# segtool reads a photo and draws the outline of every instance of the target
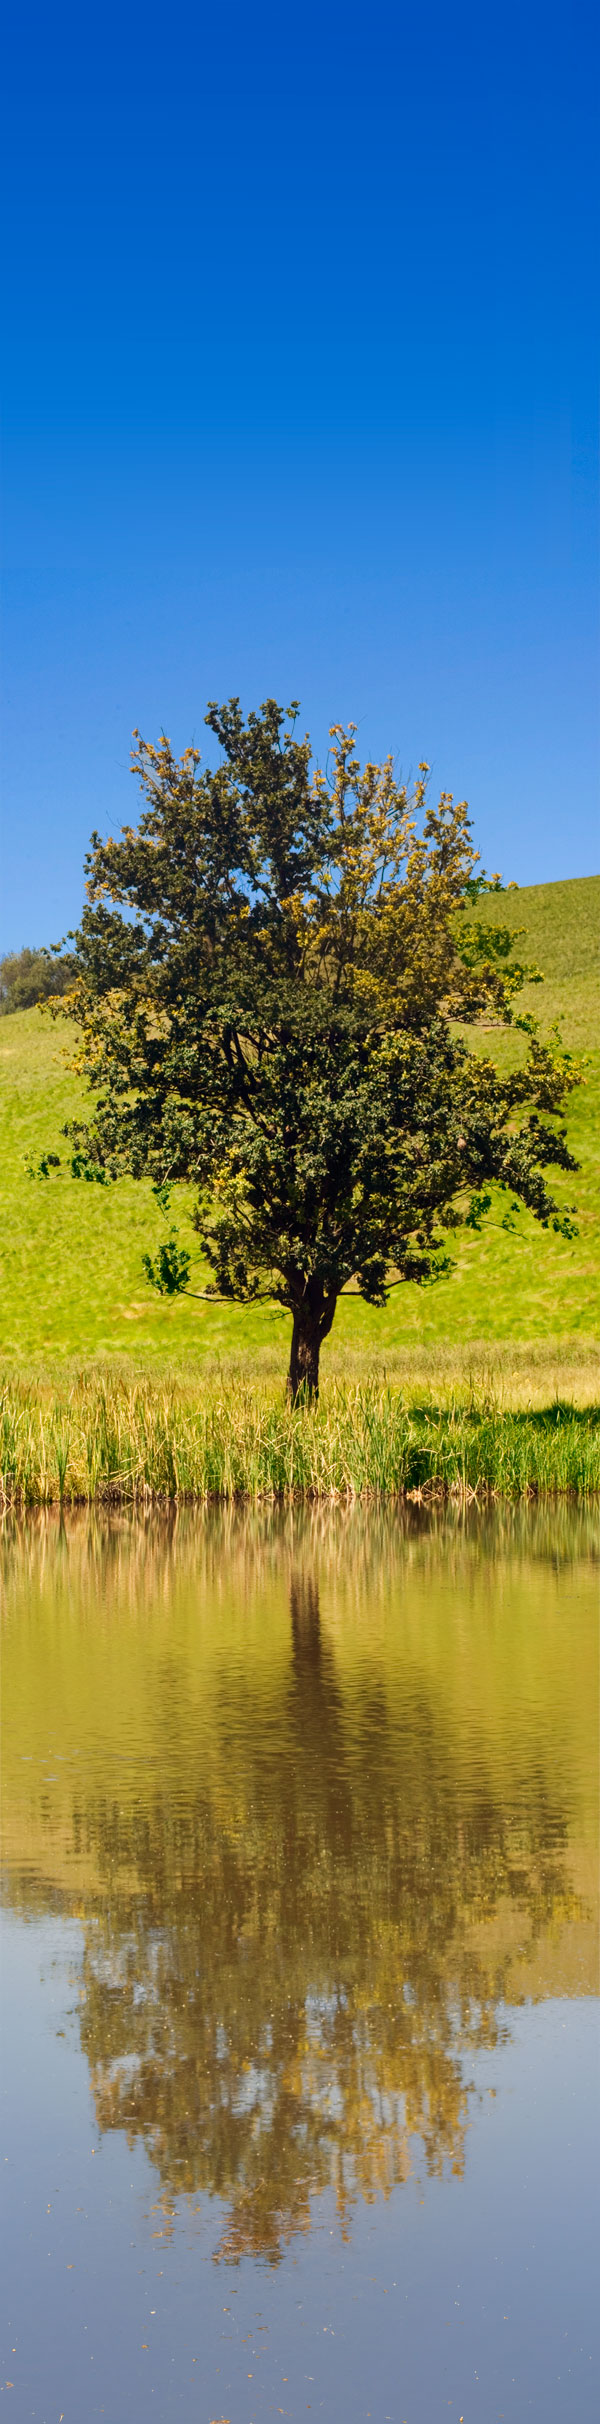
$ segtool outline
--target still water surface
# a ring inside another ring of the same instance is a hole
[[[258,2424],[268,2417],[326,2417],[332,2424],[595,2420],[599,2393],[596,2333],[599,2157],[597,2052],[598,1524],[590,1515],[539,1513],[428,1521],[352,1511],[324,1517],[149,1520],[36,1519],[4,1536],[4,2048],[1,2165],[5,2203],[3,2403],[15,2422],[146,2424],[148,2417]]]

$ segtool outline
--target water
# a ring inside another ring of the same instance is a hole
[[[599,2158],[597,2051],[598,1652],[597,1523],[592,1515],[529,1513],[428,1521],[352,1511],[285,1519],[183,1516],[174,1522],[37,1518],[5,1536],[2,2186],[5,2198],[2,2396],[13,2419],[55,2424],[147,2424],[148,2417],[255,2424],[272,2417],[421,2424],[596,2418],[599,2386],[596,2316]]]

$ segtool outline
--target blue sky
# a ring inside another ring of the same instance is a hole
[[[245,706],[297,696],[321,759],[331,721],[355,719],[363,754],[394,752],[407,777],[425,755],[436,783],[468,797],[484,863],[523,883],[598,870],[598,20],[592,5],[403,5],[214,6],[58,7],[12,14],[5,76],[3,352],[4,820],[1,948],[58,937],[79,912],[87,837],[137,813],[128,760],[133,725],[152,738],[164,726],[178,749],[202,733],[206,699],[239,693]]]

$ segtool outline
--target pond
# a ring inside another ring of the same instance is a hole
[[[379,1515],[357,1507],[297,1514],[33,1517],[4,1531],[3,1984],[2,2178],[5,2207],[3,2399],[16,2424],[147,2424],[150,2417],[236,2424],[322,2416],[331,2424],[487,2424],[596,2418],[598,2398],[598,1560],[597,1516],[562,1508],[428,1516],[417,1508]]]

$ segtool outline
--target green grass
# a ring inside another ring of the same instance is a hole
[[[557,1020],[566,1046],[579,1052],[600,1048],[600,875],[543,885],[511,889],[507,895],[491,895],[483,904],[483,912],[490,923],[524,929],[515,948],[515,957],[537,964],[544,974],[544,985],[524,988],[520,1004],[539,1018],[544,1031]]]
[[[494,895],[485,907],[491,918],[526,927],[519,949],[547,970],[547,982],[527,995],[544,1031],[559,1017],[566,1045],[591,1052],[585,1085],[571,1098],[567,1126],[581,1172],[555,1189],[564,1201],[575,1201],[579,1233],[571,1242],[541,1231],[526,1213],[519,1214],[513,1237],[501,1230],[499,1199],[482,1234],[459,1238],[454,1275],[432,1289],[396,1289],[382,1313],[368,1309],[356,1298],[342,1299],[323,1359],[323,1377],[386,1374],[411,1385],[450,1383],[488,1367],[516,1397],[598,1393],[594,1362],[600,1270],[600,877]],[[37,1182],[25,1175],[24,1155],[63,1149],[61,1124],[82,1105],[83,1089],[68,1069],[68,1032],[33,1010],[0,1022],[0,1339],[5,1369],[40,1371],[96,1363],[132,1371],[232,1376],[283,1374],[287,1357],[289,1320],[273,1310],[161,1301],[146,1287],[141,1254],[157,1244],[162,1222],[148,1186],[125,1182],[103,1189],[59,1175]],[[493,1031],[476,1038],[478,1047],[504,1059],[523,1048],[520,1039]],[[175,1207],[182,1237],[196,1250],[184,1194]]]
[[[407,1405],[399,1390],[332,1384],[318,1408],[290,1407],[263,1387],[238,1385],[219,1393],[146,1381],[128,1386],[111,1377],[91,1379],[56,1392],[15,1383],[5,1386],[0,1403],[0,1494],[4,1507],[76,1502],[143,1505],[154,1500],[286,1501],[307,1495],[329,1501],[366,1495],[514,1499],[562,1494],[585,1498],[600,1491],[600,1407],[580,1409],[559,1402],[543,1412],[513,1412],[491,1402]]]

